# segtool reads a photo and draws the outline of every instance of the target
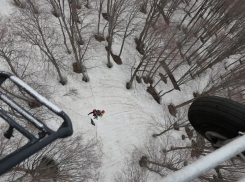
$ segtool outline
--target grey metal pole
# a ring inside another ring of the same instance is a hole
[[[160,181],[158,182],[188,182],[192,180],[214,168],[220,164],[235,156],[244,151],[245,151],[245,135],[242,136],[237,138],[232,141],[224,146],[218,149],[204,157],[185,167],[169,175]]]

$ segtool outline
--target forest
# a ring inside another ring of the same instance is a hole
[[[86,0],[12,0],[7,2],[12,11],[6,15],[0,15],[0,71],[10,72],[21,79],[46,98],[57,103],[63,102],[64,107],[74,102],[74,107],[82,110],[85,106],[94,107],[105,107],[106,114],[101,119],[116,115],[118,110],[133,110],[136,114],[132,115],[122,112],[118,121],[130,123],[130,120],[145,124],[145,131],[149,130],[138,144],[132,135],[132,147],[125,146],[127,152],[120,163],[119,167],[113,166],[112,172],[104,166],[109,155],[104,157],[108,149],[104,149],[110,143],[110,139],[105,137],[101,139],[96,138],[102,131],[97,128],[95,138],[76,132],[80,125],[75,123],[75,132],[73,136],[53,143],[15,167],[0,177],[0,181],[88,181],[141,182],[156,181],[214,151],[210,143],[193,129],[187,118],[188,108],[195,99],[204,96],[222,96],[245,105],[245,1],[239,0]],[[1,91],[7,94],[36,117],[55,128],[60,121],[37,101],[12,84],[7,83],[0,87]],[[206,174],[199,177],[194,181],[210,182],[215,181],[232,182],[238,180],[245,172],[244,168],[245,164],[239,157],[234,157]],[[7,130],[8,125],[0,119],[0,159],[8,153],[19,148],[26,140],[17,132],[9,142],[2,134]],[[0,108],[17,120],[30,131],[35,132],[32,126],[25,122],[22,117],[0,101]],[[110,100],[109,107],[114,108],[113,104],[121,105],[111,113],[107,107],[106,100]],[[85,103],[84,107],[75,105],[81,94],[85,94],[80,101]],[[134,131],[128,130],[136,135],[143,125],[139,125]],[[119,156],[120,147],[109,150],[116,152],[115,156]],[[70,116],[81,111],[68,111]],[[90,99],[86,100],[87,93],[93,94]],[[112,135],[118,142],[122,138]],[[121,125],[117,127],[131,127],[131,125]],[[93,108],[89,108],[83,112],[90,112]],[[119,100],[116,94],[124,96]],[[129,101],[131,97],[135,97],[135,101]],[[104,171],[109,172],[109,176],[105,175]],[[138,109],[143,106],[149,109]],[[148,115],[140,115],[144,114],[149,111]],[[141,106],[136,105],[139,101]]]

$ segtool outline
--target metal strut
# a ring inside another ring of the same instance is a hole
[[[159,181],[160,182],[188,182],[198,177],[199,176],[204,174],[215,167],[224,162],[235,156],[240,154],[245,151],[245,135],[241,136],[239,136],[222,147],[207,155],[187,166],[171,174]]]
[[[16,165],[20,163],[49,144],[56,140],[60,138],[64,138],[72,135],[73,131],[72,124],[70,118],[60,109],[55,105],[39,94],[29,86],[17,77],[9,73],[5,72],[0,72],[0,86],[8,79],[11,81],[45,106],[54,113],[63,119],[63,122],[57,131],[54,131],[47,126],[41,121],[36,118],[17,103],[11,99],[6,95],[0,91],[0,99],[17,112],[21,115],[29,122],[35,127],[39,130],[38,137],[36,137],[32,134],[25,128],[16,122],[12,117],[7,114],[4,110],[0,109],[0,117],[4,119],[9,125],[8,130],[3,135],[9,140],[13,135],[14,128],[17,130],[29,140],[28,143],[23,146],[15,151],[9,154],[0,160],[0,176],[6,172]]]

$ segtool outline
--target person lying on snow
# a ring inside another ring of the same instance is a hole
[[[93,111],[88,114],[88,115],[93,114],[94,118],[94,119],[98,119],[98,115],[100,117],[102,117],[105,112],[104,110],[98,110],[94,109]]]

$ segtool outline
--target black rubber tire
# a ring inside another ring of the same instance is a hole
[[[190,122],[196,131],[204,137],[211,142],[204,134],[208,131],[214,131],[222,135],[227,137],[229,139],[233,138],[237,136],[239,131],[244,132],[245,130],[245,106],[241,104],[225,98],[213,96],[205,96],[196,99],[191,105],[188,112],[188,118]]]

